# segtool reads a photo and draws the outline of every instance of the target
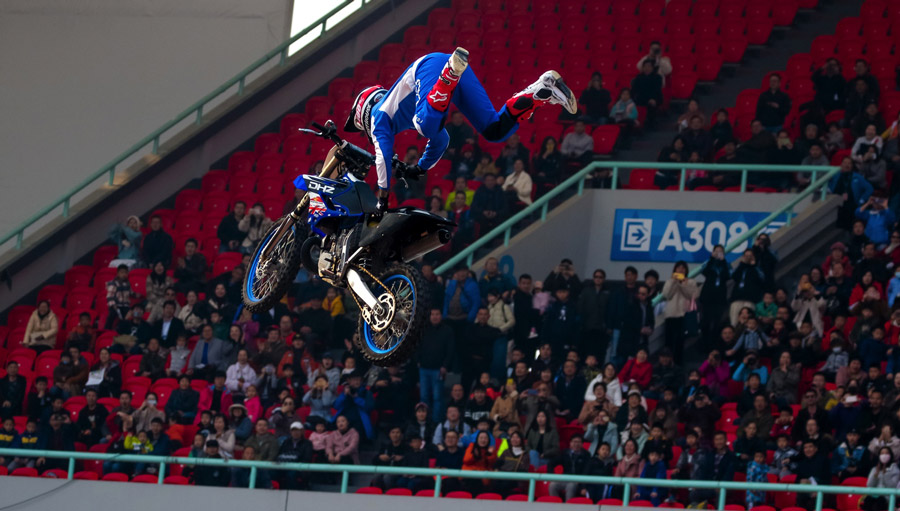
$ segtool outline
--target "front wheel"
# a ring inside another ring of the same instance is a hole
[[[378,320],[374,317],[367,321],[364,314],[360,314],[358,346],[367,360],[381,367],[387,367],[402,364],[411,356],[422,336],[429,315],[429,299],[424,279],[418,270],[408,265],[395,265],[385,271],[378,277],[384,287],[374,282],[369,283],[373,292],[385,306],[392,307],[384,316],[392,318],[386,328],[375,329],[370,323]],[[389,299],[392,293],[393,300]]]
[[[242,295],[244,307],[254,313],[270,310],[287,292],[299,271],[302,240],[298,239],[300,231],[296,225],[291,225],[285,234],[278,240],[273,239],[284,222],[294,222],[289,215],[274,223],[257,246],[246,272]],[[267,246],[275,242],[265,259],[261,258]]]

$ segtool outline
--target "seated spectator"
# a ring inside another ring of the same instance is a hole
[[[247,235],[246,231],[239,228],[240,223],[245,220],[246,204],[244,201],[238,201],[233,204],[231,214],[225,216],[221,221],[217,229],[217,236],[220,241],[220,252],[236,252],[240,250],[244,240]]]
[[[865,59],[861,58],[856,60],[854,67],[855,76],[849,80],[851,84],[854,80],[863,81],[867,84],[868,89],[872,91],[876,101],[878,100],[880,93],[879,85],[877,80],[871,73],[869,64]]]
[[[64,451],[71,452],[75,450],[75,440],[77,432],[68,414],[55,413],[50,415],[48,423],[38,435],[36,449],[41,450]],[[55,469],[63,469],[67,464],[66,459],[55,459],[40,457],[34,462],[34,467],[40,471]]]
[[[774,149],[768,158],[769,163],[781,165],[797,165],[801,162],[803,155],[794,144],[787,130],[782,129],[778,131],[776,139],[776,144]],[[770,181],[774,178],[770,177]]]
[[[657,161],[662,162],[678,162],[687,161],[689,154],[684,137],[680,135],[675,137],[670,145],[663,147],[658,156]],[[672,184],[676,184],[677,178],[676,173],[669,171],[658,171],[654,180],[654,185],[664,188]]]
[[[896,171],[900,166],[900,119],[893,122],[881,135],[884,140],[884,147],[883,156],[891,169]]]
[[[82,351],[93,351],[95,341],[97,333],[96,329],[91,322],[91,315],[86,312],[79,313],[79,321],[77,325],[69,331],[66,343],[64,347],[66,350],[71,346],[76,346]]]
[[[530,464],[535,467],[545,466],[559,455],[559,436],[546,411],[538,412],[532,425],[527,429],[526,438],[526,445],[529,451]]]
[[[347,418],[341,415],[335,421],[336,429],[332,433],[331,443],[327,444],[326,451],[328,462],[334,464],[358,464],[359,460],[358,456],[359,434],[356,430],[350,427],[350,423]]]
[[[162,262],[167,269],[171,264],[174,245],[172,237],[162,229],[162,223],[160,215],[154,215],[150,217],[150,231],[144,238],[142,244],[142,255],[141,259],[152,266],[157,262]]]
[[[197,291],[203,288],[206,278],[207,262],[204,255],[198,252],[198,244],[195,239],[189,238],[184,245],[184,256],[177,259],[174,276],[177,281],[175,285],[176,291],[186,293],[191,290]]]
[[[717,407],[713,405],[707,394],[701,391],[689,397],[684,407],[679,410],[678,416],[680,421],[685,423],[685,430],[691,430],[697,428],[701,433],[701,439],[705,439],[706,443],[711,438],[716,423],[721,415],[721,413]]]
[[[554,473],[557,466],[562,466],[562,474],[573,475],[585,475],[592,456],[583,447],[583,437],[579,434],[574,434],[570,440],[568,449],[564,451],[559,459],[551,464],[548,468],[548,473]],[[550,495],[557,496],[567,501],[575,497],[578,493],[579,484],[572,482],[555,482],[550,483],[549,490]],[[649,62],[645,65],[649,66]]]
[[[860,444],[860,433],[855,428],[848,431],[845,441],[840,444],[835,450],[831,462],[831,473],[837,476],[842,481],[849,477],[860,476],[865,473],[868,464],[865,446]]]
[[[264,206],[260,203],[256,203],[244,217],[238,222],[238,230],[246,234],[240,246],[240,252],[248,254],[252,253],[261,239],[271,227],[274,222],[266,217]]]
[[[478,164],[477,151],[478,148],[472,144],[466,144],[462,146],[459,155],[455,158],[451,167],[451,176],[464,176],[468,179],[473,179],[475,176],[475,171]]]
[[[231,468],[231,486],[237,488],[248,488],[251,468]],[[255,488],[269,488],[270,484],[268,477],[268,472],[260,469],[257,473]],[[245,446],[242,455],[242,460],[253,461],[259,461],[258,455],[252,446]]]
[[[141,354],[146,347],[151,337],[152,328],[150,324],[144,320],[144,306],[140,303],[136,303],[131,309],[119,322],[115,329],[118,334],[115,339],[115,343],[110,347],[111,351],[121,354],[131,353],[132,354]]]
[[[853,78],[848,83],[845,106],[845,110],[844,125],[850,125],[854,119],[864,113],[866,107],[872,103],[877,103],[879,90],[876,88],[873,89],[865,79]]]
[[[449,143],[445,157],[452,160],[459,153],[461,148],[466,144],[474,144],[476,140],[474,129],[466,122],[462,112],[456,111],[450,115],[450,122],[445,125],[449,136]]]
[[[186,374],[179,377],[179,388],[173,390],[166,404],[165,409],[167,416],[176,418],[179,424],[192,424],[198,412],[199,393],[190,386],[190,377]]]
[[[662,77],[663,80],[672,73],[672,66],[669,57],[662,55],[662,47],[659,41],[651,41],[648,54],[641,58],[636,65],[639,72],[643,70],[645,62],[650,62],[653,66],[653,70]]]
[[[651,450],[647,453],[645,461],[642,462],[639,477],[642,479],[666,479],[666,465],[660,453],[655,450]],[[668,497],[668,489],[654,486],[637,486],[634,496],[635,499],[648,500],[653,503],[654,507],[658,506]]]
[[[482,186],[475,191],[471,204],[471,212],[476,222],[480,225],[482,233],[486,233],[491,231],[506,219],[508,212],[507,200],[500,186],[497,185],[497,179],[491,175],[486,175]]]
[[[131,301],[133,294],[128,278],[129,266],[122,264],[117,267],[116,277],[112,280],[106,283],[106,301],[108,312],[105,329],[112,330],[117,321],[124,318],[131,309]]]
[[[621,454],[617,465],[613,473],[614,477],[623,477],[636,478],[640,476],[641,460],[637,443],[632,439],[627,439],[621,447]]]
[[[799,364],[793,364],[789,351],[783,351],[779,357],[778,362],[778,366],[773,369],[767,384],[767,391],[770,397],[779,407],[796,403],[797,390],[800,380],[800,369]]]
[[[766,129],[759,119],[754,119],[751,123],[751,137],[739,145],[737,156],[747,163],[765,163],[770,152],[775,147],[775,138],[772,131]]]
[[[526,448],[525,441],[521,433],[517,431],[513,431],[509,436],[506,448],[502,450],[496,461],[495,470],[502,472],[519,472],[524,473],[529,471],[529,454]],[[493,482],[494,490],[503,495],[507,496],[513,493],[522,493],[525,485],[519,481],[508,481],[498,480]]]
[[[217,464],[215,465],[199,465],[194,468],[193,475],[193,484],[200,486],[227,487],[231,480],[231,471],[224,465]],[[224,459],[219,451],[219,443],[215,440],[206,440],[204,458],[219,459]]]
[[[515,160],[520,159],[528,161],[529,153],[527,148],[520,142],[520,138],[517,133],[513,133],[507,140],[500,154],[494,162],[501,175],[507,175],[512,173]]]
[[[647,115],[646,122],[648,126],[654,126],[658,108],[662,105],[663,99],[662,89],[663,87],[663,78],[658,72],[654,72],[654,65],[652,61],[645,58],[640,69],[640,73],[632,80],[631,85],[635,104],[647,108]]]
[[[97,403],[98,397],[97,391],[93,389],[88,389],[85,393],[86,404],[80,411],[78,415],[78,419],[75,425],[78,432],[78,440],[88,445],[94,445],[98,443],[103,436],[103,429],[109,412],[104,406]]]
[[[611,102],[611,96],[609,91],[603,87],[602,75],[598,72],[593,72],[590,83],[580,96],[578,103],[584,105],[585,109],[581,118],[586,122],[593,125],[598,125],[607,124],[609,117],[609,106]]]
[[[241,394],[245,392],[249,386],[253,385],[258,380],[258,375],[249,363],[249,354],[248,349],[238,349],[236,362],[227,368],[225,386],[234,394]],[[232,330],[240,328],[232,325]]]
[[[310,389],[303,397],[303,405],[311,407],[310,417],[318,417],[326,420],[330,418],[330,410],[335,398],[324,375],[320,375],[315,378],[313,386]]]
[[[874,461],[874,465],[869,473],[866,486],[870,488],[888,488],[892,489],[896,488],[900,479],[900,470],[894,461],[895,457],[889,448],[881,448],[878,452],[878,456]],[[867,496],[863,504],[863,508],[867,511],[874,511],[882,509],[887,506],[887,498],[883,496]]]
[[[389,431],[388,438],[383,440],[377,448],[376,452],[371,465],[378,466],[401,466],[404,462],[409,449],[404,441],[402,427],[394,425]],[[388,489],[396,486],[396,481],[400,476],[393,474],[376,474],[370,484],[383,489]]]
[[[208,323],[209,317],[208,311],[206,305],[200,302],[197,291],[189,290],[186,294],[186,304],[179,310],[177,316],[182,322],[187,332],[191,335],[199,335],[203,326]]]
[[[797,483],[802,484],[819,484],[820,481],[828,482],[830,479],[829,467],[825,453],[821,452],[817,443],[811,440],[803,442],[802,449],[802,453],[795,458],[796,467]],[[797,493],[797,502],[798,506],[805,507],[812,505],[812,500],[816,494]]]
[[[691,118],[695,115],[699,115],[703,121],[704,126],[706,124],[707,118],[700,108],[698,100],[694,98],[691,98],[688,103],[687,108],[678,118],[676,121],[676,127],[680,133],[685,130],[688,129]]]
[[[688,154],[696,152],[700,155],[701,159],[705,159],[709,153],[712,146],[712,139],[709,133],[705,129],[705,124],[701,115],[695,115],[690,118],[688,127],[680,135],[685,140],[685,150]]]
[[[477,180],[483,181],[484,176],[488,174],[499,175],[499,169],[494,165],[491,154],[486,152],[482,152],[479,158],[479,162],[474,171],[474,178]]]
[[[113,261],[116,265],[123,264],[128,268],[134,265],[140,259],[142,234],[141,229],[142,224],[140,220],[137,216],[132,215],[127,218],[124,224],[116,224],[111,227],[108,236],[109,240],[117,244],[119,250],[115,261]]]
[[[573,131],[569,133],[563,138],[560,149],[562,155],[568,165],[580,167],[589,164],[593,159],[593,154],[594,144],[593,139],[590,135],[586,133],[584,121],[579,120],[574,123]]]
[[[728,383],[731,379],[730,368],[727,361],[723,361],[721,353],[717,350],[713,350],[701,365],[696,376],[696,383],[700,384],[700,377],[705,378],[705,385],[711,394],[718,400],[728,396]],[[685,395],[686,400],[687,399],[697,394],[697,393]],[[699,390],[699,388],[691,385],[687,389],[695,389]],[[689,376],[689,385],[692,379]],[[727,331],[723,327],[723,333]]]
[[[877,103],[872,102],[865,106],[864,110],[861,114],[854,118],[851,124],[851,135],[858,138],[866,136],[867,127],[874,124],[877,135],[885,132],[887,125],[882,115],[879,111]]]
[[[844,139],[844,134],[840,127],[839,123],[835,122],[830,122],[827,127],[827,132],[824,134],[823,139],[826,154],[832,154],[835,152],[846,148],[846,142]]]
[[[448,195],[446,200],[445,209],[448,211],[452,211],[456,196],[462,194],[465,198],[465,202],[466,206],[471,206],[475,191],[468,188],[467,179],[463,176],[459,176],[454,181],[454,189]]]
[[[881,426],[879,435],[871,440],[868,445],[868,450],[873,456],[883,448],[888,448],[894,457],[898,457],[900,454],[900,440],[894,433],[894,427],[890,424],[885,424]]]
[[[512,174],[508,175],[504,182],[503,189],[509,197],[509,210],[514,209],[519,202],[524,203],[526,206],[532,204],[532,181],[531,177],[525,170],[526,160],[518,159],[514,162]]]
[[[35,350],[38,354],[55,347],[59,323],[57,316],[50,308],[50,303],[46,300],[40,301],[36,310],[34,310],[28,320],[22,342],[22,346]]]
[[[826,113],[844,108],[845,98],[846,82],[842,74],[840,61],[836,58],[829,58],[822,66],[813,73],[812,79],[816,92],[815,101],[821,105]]]
[[[633,133],[639,125],[637,105],[632,99],[631,90],[627,88],[623,88],[620,92],[617,100],[610,111],[610,116],[614,122],[620,126],[623,143],[627,145]]]
[[[293,422],[290,426],[289,431],[289,435],[281,445],[275,460],[280,463],[308,463],[312,462],[312,444],[304,435],[304,428],[302,422]],[[280,488],[291,489],[309,489],[309,484],[310,474],[305,472],[295,471],[279,471],[279,476]]]
[[[213,337],[213,329],[212,325],[206,324],[201,327],[201,334],[188,362],[186,374],[193,375],[209,380],[216,372],[221,372],[223,377],[222,382],[224,386],[224,373],[227,366],[229,354],[229,347],[220,339]]]
[[[119,396],[122,380],[121,366],[118,362],[110,357],[110,350],[106,348],[102,348],[98,355],[98,360],[91,366],[87,382],[85,384],[86,389],[96,389],[98,393],[98,397],[115,397]]]
[[[491,441],[490,434],[486,431],[480,431],[473,442],[466,449],[463,461],[462,470],[491,471],[496,463],[497,459],[494,447],[491,446]],[[463,485],[473,494],[483,493],[489,486],[489,481],[468,478],[463,480]]]
[[[733,128],[729,118],[728,110],[720,109],[716,112],[716,121],[710,129],[709,134],[713,144],[713,149],[717,151],[723,148],[729,142],[734,142]]]
[[[857,139],[852,148],[852,158],[857,165],[860,173],[874,188],[884,188],[886,185],[886,164],[881,157],[883,143],[883,139],[879,136],[875,125],[869,124],[865,129],[865,134]]]
[[[698,466],[692,479],[696,480],[719,481],[733,481],[737,461],[733,452],[729,449],[725,432],[718,431],[712,438],[712,448],[702,453],[697,462]],[[712,501],[716,495],[715,490],[695,489],[690,491],[690,500],[692,505],[705,501]]]

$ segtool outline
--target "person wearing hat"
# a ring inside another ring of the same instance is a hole
[[[452,160],[451,173],[453,176],[465,177],[469,179],[473,178],[475,170],[478,164],[478,154],[479,150],[474,144],[467,143],[462,146],[459,154]]]
[[[577,297],[581,288],[581,282],[575,270],[572,260],[568,258],[564,258],[548,275],[543,282],[543,290],[553,293],[561,287],[566,287],[570,292],[573,298]]]
[[[276,457],[276,462],[283,463],[312,463],[312,443],[306,439],[302,422],[296,421],[290,424],[289,435],[282,443]],[[280,487],[286,489],[308,489],[309,483],[309,476],[306,472],[292,471],[277,471],[277,477],[280,483]]]
[[[223,465],[199,465],[194,468],[193,475],[193,484],[200,486],[228,487],[231,479],[230,470]],[[204,458],[219,459],[223,459],[219,452],[219,443],[215,440],[208,440],[205,445],[205,449]]]
[[[362,384],[362,372],[357,369],[348,375],[347,382],[342,393],[335,399],[334,406],[336,412],[334,417],[343,416],[349,421],[350,425],[360,433],[372,440],[376,435],[369,415],[374,408],[374,401],[371,391]]]
[[[639,478],[644,479],[667,479],[666,470],[666,464],[662,453],[655,449],[650,449],[645,455],[646,459],[641,469]],[[637,486],[634,497],[643,500],[648,500],[652,503],[654,507],[658,507],[668,496],[668,489],[664,487],[650,486]]]

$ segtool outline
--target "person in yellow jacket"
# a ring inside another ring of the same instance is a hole
[[[126,451],[132,451],[136,454],[152,454],[153,446],[150,442],[146,431],[140,431],[136,435],[130,432],[126,435],[124,442],[124,447]]]
[[[330,287],[326,292],[326,296],[323,302],[322,308],[330,312],[331,316],[335,317],[345,313],[342,298],[335,287]]]

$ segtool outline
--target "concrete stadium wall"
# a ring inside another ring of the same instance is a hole
[[[0,126],[0,203],[4,203],[4,214],[0,218],[0,233],[5,233],[207,93],[287,38],[292,0],[156,0],[149,2],[138,0],[6,0],[0,3],[0,107],[4,119]]]
[[[60,480],[14,477],[0,477],[0,509],[13,508],[17,511],[41,511],[54,510],[77,511],[94,511],[106,505],[118,507],[126,501],[128,511],[139,511],[220,509],[225,510],[308,511],[314,509],[363,509],[375,511],[418,511],[425,505],[431,511],[458,511],[462,502],[456,499],[365,495],[291,491],[254,490],[234,488],[214,488],[183,486],[161,486],[147,484]],[[472,503],[482,511],[511,511],[525,507],[530,511],[551,511],[559,508],[560,504],[530,503],[480,500]]]
[[[595,268],[605,269],[609,280],[621,280],[626,266],[635,266],[641,275],[649,269],[656,269],[664,279],[673,265],[669,262],[647,262],[611,261],[610,256],[615,211],[620,208],[674,210],[764,212],[774,211],[793,198],[794,194],[771,194],[612,190],[586,190],[582,197],[574,197],[550,212],[545,223],[535,223],[511,239],[509,247],[500,247],[488,255],[496,257],[513,256],[515,274],[530,273],[534,279],[543,279],[565,256],[573,261],[577,274],[582,278],[588,278]],[[796,212],[802,212],[809,204],[808,200],[797,205]]]
[[[392,1],[381,0],[367,2],[366,11],[350,17],[345,24],[336,26],[323,40],[314,42],[290,58],[286,67],[270,69],[256,82],[247,85],[244,96],[230,100],[205,114],[203,125],[191,124],[170,143],[162,144],[160,158],[146,157],[127,170],[122,178],[117,177],[116,186],[103,188],[72,208],[69,222],[58,217],[26,242],[23,250],[0,253],[0,283],[4,288],[0,295],[0,311],[6,310],[57,273],[64,272],[79,259],[106,241],[109,226],[135,213],[147,213],[194,179],[201,177],[215,163],[319,89],[345,69],[352,66],[366,54],[391,37],[402,27],[423,16],[439,0]]]

